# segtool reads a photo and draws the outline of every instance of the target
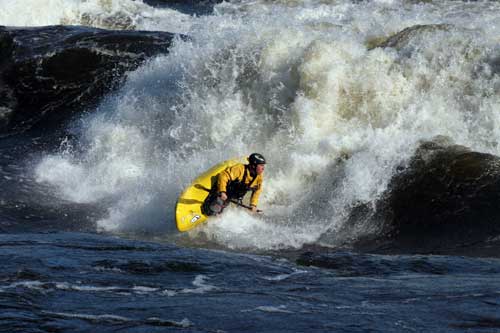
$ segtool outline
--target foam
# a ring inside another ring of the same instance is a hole
[[[292,247],[299,247],[305,244],[314,242],[321,234],[324,230],[313,224],[308,227],[301,225],[290,225],[288,220],[281,224],[276,224],[276,220],[272,216],[268,218],[264,216],[254,215],[250,213],[242,212],[235,208],[228,208],[222,216],[216,218],[212,221],[201,228],[191,233],[191,237],[197,237],[197,234],[201,233],[205,234],[208,239],[232,249],[243,249],[247,250],[258,249],[278,249]]]
[[[281,306],[260,306],[254,309],[262,312],[273,313],[293,313],[293,312],[286,309],[288,308],[284,305],[279,305]]]
[[[36,168],[37,180],[52,185],[62,198],[78,202],[106,203],[108,212],[98,223],[100,230],[112,232],[158,232],[167,225],[172,226],[176,197],[199,173],[222,160],[259,151],[269,159],[260,206],[266,213],[262,216],[249,214],[243,210],[229,209],[224,215],[189,235],[193,239],[205,234],[210,240],[229,248],[258,249],[298,248],[306,244],[316,244],[325,233],[335,232],[343,225],[353,206],[364,204],[374,207],[398,166],[407,163],[420,141],[442,134],[477,151],[499,154],[500,118],[497,111],[500,101],[496,95],[500,80],[491,61],[497,56],[498,30],[489,24],[500,19],[500,4],[447,2],[410,4],[404,1],[381,1],[353,3],[349,1],[308,1],[300,3],[257,1],[240,1],[216,6],[217,15],[195,18],[186,30],[192,39],[174,42],[169,55],[155,58],[131,74],[119,92],[108,97],[91,116],[76,125],[79,144],[87,147],[82,154],[64,152],[46,156]],[[451,24],[449,29],[415,33],[416,37],[399,48],[369,48],[376,39],[383,39],[415,24]]]
[[[176,290],[160,289],[160,288],[136,285],[131,287],[119,286],[109,286],[105,287],[64,282],[52,282],[30,281],[22,281],[9,284],[10,285],[0,286],[0,292],[6,292],[7,290],[14,289],[21,287],[40,291],[55,290],[71,291],[93,293],[97,293],[101,292],[121,294],[124,295],[137,294],[141,295],[156,294],[169,297],[173,297],[182,294],[202,294],[217,290],[216,286],[207,283],[208,277],[204,275],[197,275],[191,283],[195,288],[183,288]]]
[[[217,289],[215,286],[211,285],[206,282],[208,278],[207,276],[203,275],[197,275],[192,283],[196,288],[186,288],[181,290],[180,292],[182,293],[193,294],[191,293],[198,294],[203,294]]]
[[[0,15],[0,25],[15,26],[76,25],[90,26],[99,28],[112,29],[162,30],[181,33],[187,31],[192,23],[188,15],[169,9],[154,8],[144,4],[142,0],[133,1],[129,0],[3,0]]]
[[[61,312],[41,311],[45,314],[64,318],[79,319],[86,320],[94,322],[138,322],[142,321],[146,323],[160,323],[167,324],[183,328],[187,328],[194,325],[188,318],[185,318],[180,321],[167,320],[156,317],[147,318],[143,320],[110,314],[93,314],[77,313]]]
[[[293,272],[286,274],[280,274],[272,276],[263,276],[262,279],[270,281],[283,281],[290,278],[291,277],[299,274],[303,274],[307,273],[307,271],[294,269]]]
[[[43,311],[44,313],[58,316],[58,317],[89,320],[100,322],[104,321],[121,322],[128,322],[134,320],[129,318],[121,316],[109,314],[93,315],[89,314],[75,313],[57,312]]]

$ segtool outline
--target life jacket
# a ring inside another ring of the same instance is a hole
[[[254,191],[257,189],[252,187],[253,184],[257,177],[257,174],[252,178],[248,185],[246,183],[247,177],[251,176],[250,175],[250,170],[248,169],[248,165],[245,165],[245,170],[243,178],[241,181],[237,180],[230,181],[227,187],[227,193],[228,197],[233,199],[242,200],[245,195],[248,191]]]

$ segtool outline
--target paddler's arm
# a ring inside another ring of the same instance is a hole
[[[252,192],[251,198],[250,201],[250,206],[252,207],[252,211],[255,212],[257,211],[257,206],[260,195],[262,191],[262,183],[263,181],[262,176],[258,176],[258,177],[255,181],[256,183],[255,188],[256,186],[256,190]]]

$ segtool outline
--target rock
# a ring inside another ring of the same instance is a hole
[[[411,252],[438,252],[480,244],[484,245],[500,233],[500,158],[490,154],[475,152],[465,147],[451,144],[442,138],[429,142],[422,142],[408,168],[396,175],[391,181],[385,200],[381,207],[386,217],[386,225],[389,237],[397,248],[411,250]]]
[[[178,11],[183,12],[187,14],[194,15],[205,15],[209,14],[213,12],[213,7],[218,4],[224,1],[222,0],[144,0],[144,4],[145,3],[151,6],[172,8]]]
[[[12,28],[0,27],[0,136],[21,132],[37,126],[60,126],[64,121],[85,109],[94,106],[101,98],[120,85],[126,72],[136,69],[148,58],[161,53],[167,53],[174,35],[166,32],[114,31],[83,27],[63,26],[50,26],[38,28]]]
[[[389,47],[394,48],[400,50],[408,46],[414,39],[419,38],[425,34],[440,31],[448,31],[454,26],[446,24],[434,24],[430,25],[417,25],[406,28],[399,32],[393,35],[386,38],[382,37],[373,37],[368,43],[368,48],[371,49],[378,47],[384,48]]]

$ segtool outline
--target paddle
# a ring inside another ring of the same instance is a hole
[[[252,207],[241,203],[238,201],[234,199],[229,199],[229,201],[239,206],[247,209],[252,210]],[[257,213],[261,213],[264,211],[257,209],[256,211]]]
[[[229,199],[229,201],[239,206],[247,209],[252,210],[252,207],[241,203],[238,200],[234,199]],[[195,184],[194,187],[205,191],[210,192],[211,190],[205,187],[200,184]],[[258,209],[256,212],[261,213],[263,213],[263,211]]]

